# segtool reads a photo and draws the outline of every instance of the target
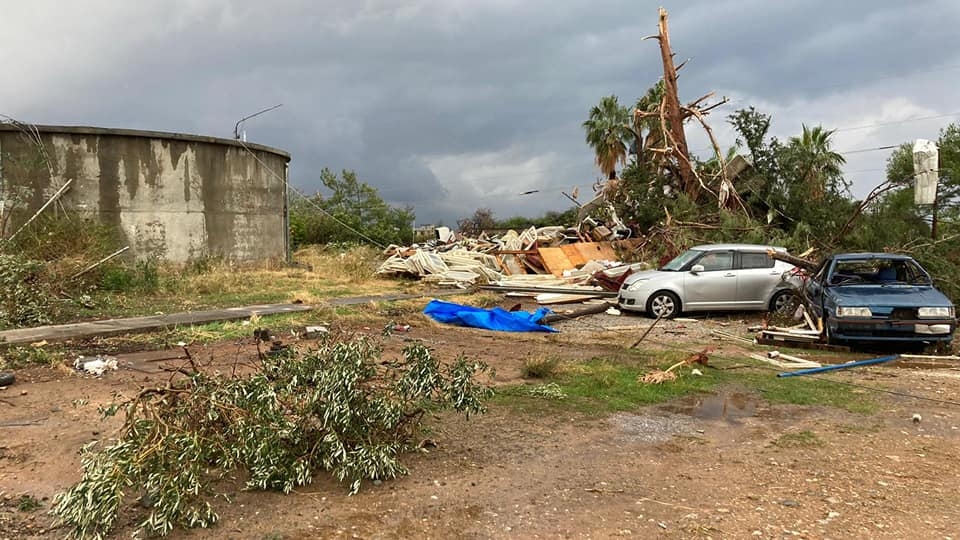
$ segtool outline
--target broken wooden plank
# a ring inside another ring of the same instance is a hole
[[[568,303],[580,303],[586,300],[600,298],[596,295],[590,294],[574,294],[552,293],[543,293],[536,296],[537,302],[541,305],[570,304]]]
[[[782,347],[786,345],[792,348],[820,350],[838,352],[849,352],[851,349],[845,346],[834,345],[816,342],[795,341],[787,342],[780,340],[770,339],[759,336],[755,339],[757,344],[764,345]]]
[[[593,296],[604,298],[614,298],[618,296],[618,292],[600,290],[592,288],[582,287],[554,287],[550,286],[538,287],[539,286],[511,285],[506,286],[498,285],[481,285],[476,288],[483,290],[505,293],[512,292],[556,293],[565,294],[589,294]]]
[[[559,321],[577,318],[583,316],[601,313],[605,312],[611,304],[606,303],[597,305],[590,306],[580,310],[577,310],[567,314],[549,314],[542,318],[540,322],[542,324],[548,324]]]
[[[761,337],[765,337],[771,339],[775,339],[781,341],[819,341],[819,334],[812,334],[807,331],[802,332],[798,331],[785,332],[781,331],[763,330],[760,333]]]
[[[616,261],[618,258],[610,242],[584,242],[573,244],[585,261],[596,260],[601,260]]]
[[[785,361],[753,353],[747,355],[752,359],[770,364],[782,369],[807,369],[821,367],[821,364],[813,361],[803,361],[797,362],[789,360]]]

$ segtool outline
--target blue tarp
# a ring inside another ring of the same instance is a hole
[[[550,332],[558,331],[546,325],[536,323],[551,311],[546,308],[541,308],[534,312],[510,312],[498,307],[486,309],[433,300],[424,308],[424,314],[439,322],[500,331],[517,332],[528,332],[533,331]]]

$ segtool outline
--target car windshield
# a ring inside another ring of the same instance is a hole
[[[931,283],[928,275],[915,261],[908,259],[865,258],[837,260],[830,277],[830,285],[874,284],[885,285],[903,284],[916,285],[927,285]]]
[[[679,271],[686,265],[700,256],[704,252],[697,250],[689,250],[679,255],[661,267],[660,270],[665,271]]]

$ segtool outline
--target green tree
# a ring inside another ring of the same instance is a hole
[[[793,187],[814,201],[822,200],[829,191],[846,191],[849,186],[843,181],[842,170],[845,159],[842,155],[832,150],[830,138],[834,131],[825,129],[821,126],[810,128],[803,124],[801,137],[791,137],[788,142],[788,152],[789,163],[793,168]]]
[[[664,136],[658,114],[664,97],[664,84],[661,79],[647,91],[645,95],[637,100],[632,121],[633,135],[635,139],[635,149],[639,160],[652,158],[648,149],[664,146]],[[656,154],[658,162],[663,154]]]
[[[619,104],[617,96],[611,95],[602,98],[599,104],[591,108],[588,118],[582,125],[586,132],[586,142],[595,152],[595,161],[603,175],[610,179],[617,179],[617,167],[625,162],[628,154],[628,142],[636,138],[630,127],[631,123],[630,112],[624,107]]]
[[[782,152],[782,145],[776,137],[768,137],[771,121],[771,116],[760,112],[753,107],[741,109],[728,116],[728,123],[732,125],[737,134],[736,145],[737,149],[746,149],[751,167],[737,179],[738,191],[753,215],[762,216],[771,221],[784,225],[790,220],[783,212],[785,204],[786,192],[780,168],[779,157]]]
[[[382,245],[394,243],[400,244],[413,242],[412,225],[415,215],[411,207],[399,208],[392,206],[383,200],[375,188],[358,180],[355,172],[345,169],[340,176],[325,167],[321,173],[321,182],[330,193],[327,198],[318,193],[312,197],[293,201],[290,206],[290,223],[292,243],[296,246],[307,244],[324,244],[338,242],[350,242],[373,243]]]
[[[494,217],[493,211],[489,208],[484,207],[478,209],[469,217],[458,220],[457,225],[458,231],[469,236],[475,236],[486,230],[497,229],[498,225]]]

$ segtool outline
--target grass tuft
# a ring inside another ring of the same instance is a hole
[[[526,361],[521,369],[522,376],[527,379],[549,379],[558,376],[560,364],[559,359],[552,357],[538,357]]]
[[[814,433],[808,430],[804,430],[797,432],[789,432],[782,435],[775,439],[771,444],[780,448],[812,448],[824,446],[825,442]]]

